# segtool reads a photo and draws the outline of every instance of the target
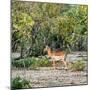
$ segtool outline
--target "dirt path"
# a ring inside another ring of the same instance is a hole
[[[52,68],[48,67],[49,68],[43,67],[45,68],[41,68],[37,70],[12,70],[12,78],[13,78],[19,75],[20,76],[23,78],[28,79],[26,80],[30,80],[31,84],[31,85],[33,88],[40,87],[49,87],[56,86],[71,85],[76,85],[81,84],[79,85],[87,84],[87,73],[86,71],[72,72],[69,70],[65,71],[67,70],[53,70]]]

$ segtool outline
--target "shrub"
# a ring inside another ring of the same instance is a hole
[[[30,82],[26,80],[21,78],[19,76],[15,78],[14,78],[11,83],[11,87],[13,90],[18,89],[31,88]]]
[[[18,68],[27,68],[34,69],[38,67],[47,67],[51,66],[51,62],[46,58],[38,58],[33,57],[29,58],[22,59],[15,61],[13,59],[12,63],[12,66]]]
[[[71,66],[74,71],[83,71],[84,70],[86,65],[85,64],[84,60],[79,60],[75,61],[72,65],[73,66]]]
[[[47,59],[44,59],[39,61],[39,66],[42,67],[47,67],[51,66],[51,62]]]
[[[35,59],[31,58],[24,58],[26,59],[14,60],[12,62],[12,66],[18,68],[25,68],[23,67],[29,68],[33,63],[34,65]]]

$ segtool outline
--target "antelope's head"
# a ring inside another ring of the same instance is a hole
[[[49,46],[46,45],[44,49],[44,52],[46,52],[50,49]]]

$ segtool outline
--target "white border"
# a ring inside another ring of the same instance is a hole
[[[0,3],[0,90],[10,90],[10,0],[1,0]],[[73,90],[71,89],[76,90],[76,89],[79,90],[89,90],[90,86],[90,77],[88,77],[88,83],[89,81],[88,85],[84,86],[78,86],[62,87],[47,88],[35,89],[32,90],[59,90],[61,89],[62,90]],[[76,4],[87,4],[89,5],[89,1],[85,0],[30,0],[32,1],[51,2],[58,2],[56,3],[60,2],[62,3],[66,3],[73,4],[71,3]],[[90,64],[89,66],[90,62],[90,56],[89,56],[90,54],[90,48],[89,50],[90,44],[89,40],[90,38],[90,25],[89,27],[90,21],[90,17],[89,17],[90,15],[90,6],[89,6],[88,15],[89,13],[88,17],[89,19],[88,30],[88,39],[89,37],[88,42],[88,47],[89,45],[88,50],[88,59],[89,57],[88,61],[88,68],[89,70],[90,68]],[[90,71],[88,70],[88,76],[90,76]]]
[[[10,86],[10,0],[3,0],[1,1],[0,2],[0,90],[8,90],[8,89]]]

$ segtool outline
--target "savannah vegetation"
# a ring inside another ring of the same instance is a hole
[[[35,57],[39,56],[44,55],[43,50],[45,46],[45,45],[49,45],[52,49],[59,49],[71,51],[87,51],[87,14],[88,14],[87,11],[88,10],[87,6],[83,5],[78,5],[60,4],[44,3],[22,2],[14,0],[12,2],[11,13],[12,11],[11,19],[12,17],[12,32],[11,30],[12,38],[12,52],[19,52],[20,54],[20,58],[23,58],[31,56],[35,56]]]
[[[87,27],[87,14],[88,7],[85,5],[76,5],[62,4],[44,3],[28,2],[24,2],[13,0],[12,3],[11,11],[12,25],[12,32],[11,30],[12,39],[11,43],[12,49],[12,53],[18,52],[19,54],[20,52],[20,57],[15,59],[19,59],[19,61],[13,60],[12,61],[12,65],[16,67],[26,67],[28,68],[33,66],[37,67],[41,66],[42,67],[47,66],[51,66],[51,63],[48,58],[37,58],[40,60],[36,60],[36,57],[40,57],[39,56],[43,57],[45,54],[43,51],[44,47],[47,45],[49,45],[50,46],[52,50],[60,49],[61,50],[70,52],[73,51],[87,51],[87,32],[88,34]],[[37,63],[38,61],[38,65]],[[24,63],[26,64],[23,64]]]
[[[20,55],[20,57],[15,59],[12,58],[11,63],[12,63],[12,67],[20,68],[35,69],[38,67],[51,67],[52,65],[48,58],[44,55],[46,55],[43,51],[43,50],[46,45],[50,46],[52,50],[56,50],[58,49],[69,52],[69,53],[73,51],[87,51],[87,36],[88,32],[87,27],[88,20],[87,22],[88,15],[87,10],[88,12],[88,7],[85,5],[76,5],[62,4],[54,3],[56,4],[50,3],[28,2],[24,2],[13,0],[12,0],[11,13],[12,24],[11,37],[11,47],[12,53],[19,53]],[[31,88],[30,82],[21,78],[22,77],[17,77],[12,80],[12,89],[15,88]],[[72,64],[71,67],[74,71],[82,71],[85,69],[85,65],[84,61],[80,60],[78,60]]]

